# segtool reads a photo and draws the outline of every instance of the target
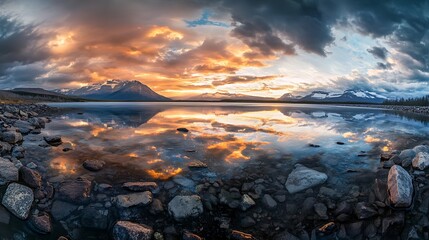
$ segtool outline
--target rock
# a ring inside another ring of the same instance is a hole
[[[108,214],[109,216],[109,211],[103,207],[96,204],[91,204],[86,207],[85,207],[81,216],[81,223],[83,227],[88,228],[95,229],[104,230],[108,228],[109,221]]]
[[[273,240],[298,240],[300,239],[287,231],[284,231],[278,234],[273,237]]]
[[[173,181],[177,184],[181,185],[183,187],[190,189],[194,189],[195,187],[195,182],[192,180],[188,178],[181,176],[175,176],[173,179]]]
[[[247,182],[243,183],[241,190],[245,192],[246,192],[252,189],[255,184],[254,182]]]
[[[240,220],[240,226],[244,228],[247,228],[255,225],[256,223],[254,219],[248,216],[245,217]]]
[[[4,185],[10,182],[14,181],[18,181],[19,177],[19,174],[18,169],[13,163],[6,159],[2,158],[0,158],[0,185]]]
[[[12,148],[12,147],[9,143],[5,142],[0,142],[0,152],[1,156],[7,155],[11,152]]]
[[[16,157],[14,158],[20,159],[24,158],[25,149],[21,146],[14,146],[12,150],[12,157]]]
[[[177,131],[187,133],[190,131],[186,128],[177,128]]]
[[[117,206],[125,208],[137,206],[145,206],[151,203],[152,201],[152,194],[149,190],[144,192],[135,193],[124,195],[118,195],[116,198],[116,202]]]
[[[316,144],[311,144],[311,143],[307,146],[315,148],[319,148],[321,146]]]
[[[322,233],[327,235],[332,233],[336,230],[336,226],[334,222],[330,222],[325,224],[316,230],[321,233]]]
[[[201,200],[201,198],[197,195],[194,195],[190,196],[175,196],[168,204],[168,209],[169,213],[173,216],[176,221],[181,221],[187,218],[192,217],[196,217],[203,213],[203,206]]]
[[[36,232],[40,234],[47,234],[51,232],[52,230],[52,224],[50,216],[47,213],[43,212],[42,213],[31,215],[29,219],[29,224],[31,229]]]
[[[158,199],[154,198],[156,199],[153,199],[152,203],[151,203],[149,211],[150,213],[155,215],[163,212],[164,210],[164,208],[162,202]]]
[[[374,190],[375,195],[378,200],[382,202],[384,202],[386,199],[388,195],[387,192],[387,184],[386,182],[379,179],[375,179]]]
[[[402,160],[401,161],[403,167],[407,167],[411,165],[412,161],[412,159],[416,156],[416,152],[412,149],[408,149],[401,151],[401,152],[398,157]]]
[[[327,214],[327,206],[326,208],[325,204],[321,203],[317,203],[314,205],[314,209],[317,214],[320,218],[325,220],[329,218]]]
[[[10,214],[4,207],[0,205],[0,223],[8,225],[10,221]]]
[[[20,132],[23,134],[27,134],[31,132],[31,131],[35,129],[35,128],[30,122],[21,120],[17,120],[16,122],[15,120],[14,127],[15,127],[19,129],[19,133]]]
[[[285,184],[286,189],[292,194],[324,183],[327,180],[328,176],[324,173],[319,172],[315,170],[310,169],[300,164],[296,164],[294,169],[289,175]]]
[[[74,149],[73,146],[73,144],[69,142],[67,142],[63,144],[62,147],[64,152],[66,152],[70,151]]]
[[[388,236],[395,237],[400,236],[401,233],[404,226],[405,217],[403,212],[394,212],[393,214],[382,219],[382,230],[381,232],[383,236]],[[390,238],[385,238],[388,239]]]
[[[359,222],[354,222],[346,225],[346,228],[348,236],[349,237],[355,239],[353,238],[357,238],[358,235],[362,233],[362,229],[363,223],[362,221],[357,221]]]
[[[94,172],[99,171],[104,167],[105,163],[104,161],[100,160],[87,160],[83,163],[83,167],[88,170]]]
[[[276,208],[277,206],[277,202],[270,196],[272,195],[266,194],[265,194],[262,199],[262,202],[264,206],[270,209]]]
[[[62,182],[58,188],[58,197],[59,199],[73,203],[84,203],[89,199],[91,192],[91,181],[81,178],[80,178],[73,180],[69,180]]]
[[[36,169],[37,167],[37,165],[33,162],[31,162],[26,165],[26,166],[31,169]]]
[[[419,152],[424,152],[429,153],[429,145],[417,145],[419,146],[415,146],[413,149],[415,153],[416,151],[417,155]]]
[[[7,188],[6,192],[3,197],[2,202],[3,206],[4,206],[13,214],[17,217],[23,220],[28,218],[29,213],[34,199],[33,191],[29,187],[19,184],[15,183],[11,183]]]
[[[429,153],[423,152],[419,152],[412,161],[412,166],[417,169],[423,170],[429,167]]]
[[[60,136],[45,136],[44,139],[49,145],[54,146],[58,146],[62,144],[62,140]]]
[[[412,204],[413,188],[412,179],[408,172],[404,169],[398,165],[394,165],[389,171],[388,178],[388,193],[390,201],[393,207],[408,207]]]
[[[378,215],[378,213],[376,209],[374,209],[372,205],[368,203],[364,202],[358,202],[355,208],[355,213],[358,219],[365,219],[370,218],[374,216]]]
[[[343,201],[338,204],[336,209],[334,213],[335,215],[346,214],[350,214],[352,212],[352,208],[350,204],[346,201]]]
[[[127,221],[119,221],[114,225],[113,230],[113,239],[116,240],[151,240],[153,233],[153,229],[147,225],[134,223]]]
[[[122,187],[128,190],[137,192],[146,191],[150,191],[152,192],[158,189],[158,186],[156,182],[127,182],[123,184]]]
[[[70,203],[57,200],[53,202],[51,212],[52,215],[55,220],[61,220],[65,218],[78,209],[78,206]]]
[[[14,131],[5,131],[7,132],[3,132],[2,136],[2,140],[5,142],[12,144],[14,144],[22,141],[23,139],[21,133]]]
[[[39,172],[38,172],[27,167],[21,167],[19,171],[21,181],[22,181],[28,186],[32,188],[40,188],[42,184],[42,178]]]
[[[203,240],[203,238],[202,238],[197,235],[187,231],[184,231],[182,238],[182,240]]]
[[[240,231],[234,230],[232,230],[231,235],[231,239],[238,240],[256,240],[256,238],[255,238],[250,234],[245,233]]]
[[[243,194],[241,202],[241,208],[244,212],[245,211],[256,204],[254,200],[248,195],[247,194]]]
[[[192,169],[196,169],[207,168],[207,164],[204,163],[200,161],[192,161],[194,162],[190,162],[188,165],[188,168]]]
[[[339,141],[335,143],[338,145],[344,145],[346,143],[342,142]]]

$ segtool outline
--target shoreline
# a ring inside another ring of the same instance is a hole
[[[379,159],[380,163],[372,189],[353,188],[347,193],[339,195],[337,191],[324,185],[327,177],[323,168],[297,165],[288,173],[275,172],[272,176],[267,176],[252,168],[246,169],[247,173],[228,180],[215,177],[196,177],[208,172],[207,166],[197,162],[190,166],[190,175],[174,177],[166,180],[124,182],[120,179],[114,184],[98,183],[84,176],[52,183],[34,163],[24,166],[20,161],[25,159],[25,150],[21,146],[27,134],[39,135],[46,148],[67,148],[59,136],[48,136],[42,130],[55,114],[61,113],[61,109],[54,108],[44,105],[21,104],[17,105],[0,105],[3,124],[2,133],[2,152],[0,178],[3,182],[3,206],[8,209],[8,213],[24,220],[34,234],[47,237],[59,225],[67,232],[58,239],[82,239],[78,229],[87,228],[105,233],[99,237],[123,239],[136,232],[144,239],[213,239],[283,239],[344,238],[404,236],[417,237],[427,233],[429,206],[428,178],[429,156],[429,146],[425,145],[381,155]],[[92,172],[102,170],[104,162],[96,160],[85,162],[82,167]],[[12,193],[18,193],[29,198],[16,199]],[[288,198],[294,198],[295,202],[291,204]],[[397,187],[395,192],[387,190]],[[287,219],[282,218],[286,213]]]

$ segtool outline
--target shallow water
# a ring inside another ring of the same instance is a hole
[[[51,135],[61,135],[64,142],[70,142],[75,150],[63,152],[62,147],[46,148],[38,147],[42,136],[32,135],[26,136],[24,146],[27,150],[23,163],[35,162],[49,181],[54,182],[85,175],[97,182],[117,185],[129,181],[146,180],[165,181],[176,175],[190,176],[191,172],[186,165],[197,160],[208,164],[208,170],[202,172],[202,177],[226,179],[245,177],[242,174],[256,173],[261,176],[286,177],[296,163],[300,163],[328,174],[328,182],[323,184],[345,194],[353,186],[357,185],[363,188],[373,182],[377,169],[380,165],[379,158],[381,153],[414,146],[429,138],[429,118],[409,115],[402,115],[391,111],[368,108],[299,104],[221,103],[55,103],[49,105],[65,109],[59,116],[55,116],[41,133]],[[89,159],[101,159],[107,163],[101,172],[89,172],[82,167],[82,162]],[[9,237],[14,231],[0,223],[0,231],[6,232]],[[23,231],[19,221],[14,220],[12,229]],[[189,133],[183,133],[176,130],[183,127],[189,129]],[[309,144],[317,144],[321,147],[310,147]],[[336,144],[343,141],[344,145]]]

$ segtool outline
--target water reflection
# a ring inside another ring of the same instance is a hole
[[[427,119],[417,121],[376,109],[310,105],[260,104],[177,104],[173,103],[160,105],[153,103],[66,103],[68,104],[53,104],[67,109],[63,115],[48,125],[46,130],[48,134],[58,134],[73,144],[74,150],[64,153],[60,147],[48,151],[45,157],[50,159],[47,171],[53,178],[60,174],[64,177],[88,174],[100,182],[126,181],[148,179],[167,179],[178,174],[185,175],[189,172],[187,164],[194,161],[202,161],[218,176],[227,178],[233,176],[240,170],[257,162],[272,164],[279,170],[286,172],[292,168],[294,163],[302,161],[321,166],[332,175],[330,185],[349,179],[347,169],[361,169],[374,172],[379,165],[378,158],[380,153],[403,148],[409,145],[414,145],[427,138]],[[107,164],[101,173],[89,173],[81,167],[81,163],[89,159],[103,159]],[[175,130],[180,127],[188,128],[191,132],[183,133]],[[309,144],[321,145],[313,149]],[[345,142],[339,146],[337,142]]]

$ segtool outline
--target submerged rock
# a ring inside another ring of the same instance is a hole
[[[120,207],[126,208],[136,206],[145,205],[143,206],[150,204],[152,201],[152,193],[149,191],[144,191],[146,192],[135,193],[124,195],[118,195],[116,198],[116,204]]]
[[[19,184],[15,183],[11,183],[7,188],[5,195],[3,197],[2,204],[13,214],[17,217],[21,219],[27,219],[34,199],[33,191],[29,187]]]
[[[429,167],[429,153],[423,152],[419,152],[415,157],[412,162],[413,167],[418,169],[423,170]]]
[[[294,169],[290,174],[285,184],[286,189],[292,194],[324,183],[328,178],[328,176],[324,173],[319,172],[315,170],[308,168],[300,164],[296,164]]]
[[[78,206],[67,202],[57,200],[53,202],[51,211],[52,215],[55,220],[61,220],[65,218],[78,209]]]
[[[109,220],[109,211],[103,207],[96,204],[90,204],[83,210],[83,214],[81,216],[81,223],[84,227],[94,229],[98,229],[103,230],[108,228]]]
[[[144,191],[150,191],[152,192],[158,189],[158,184],[155,182],[127,182],[123,184],[122,187],[128,190],[137,192]]]
[[[114,225],[113,230],[113,239],[116,240],[152,240],[153,230],[152,228],[148,226],[143,224],[139,224],[127,221],[119,221]]]
[[[72,180],[68,180],[61,183],[58,189],[58,198],[72,203],[82,203],[86,202],[89,198],[91,193],[91,181],[81,178],[77,178],[79,179]]]
[[[201,198],[197,195],[194,195],[190,196],[175,196],[168,204],[168,209],[169,213],[173,216],[176,221],[181,221],[187,218],[192,217],[196,217],[203,213],[203,205],[201,201]]]
[[[61,136],[45,136],[44,139],[49,145],[54,146],[58,146],[62,144],[62,141]]]
[[[47,234],[51,232],[52,230],[52,225],[50,216],[46,213],[42,212],[42,213],[31,215],[29,219],[29,224],[31,229],[36,232],[40,234]]]
[[[94,172],[99,171],[104,167],[105,163],[104,161],[100,160],[87,160],[83,163],[83,167],[88,170]]]
[[[393,207],[408,207],[412,204],[413,188],[412,179],[406,170],[399,166],[395,165],[389,170],[388,179],[388,193],[390,201]]]
[[[6,159],[2,158],[0,158],[0,185],[4,185],[10,182],[14,181],[18,181],[19,176],[18,169],[13,163]]]

